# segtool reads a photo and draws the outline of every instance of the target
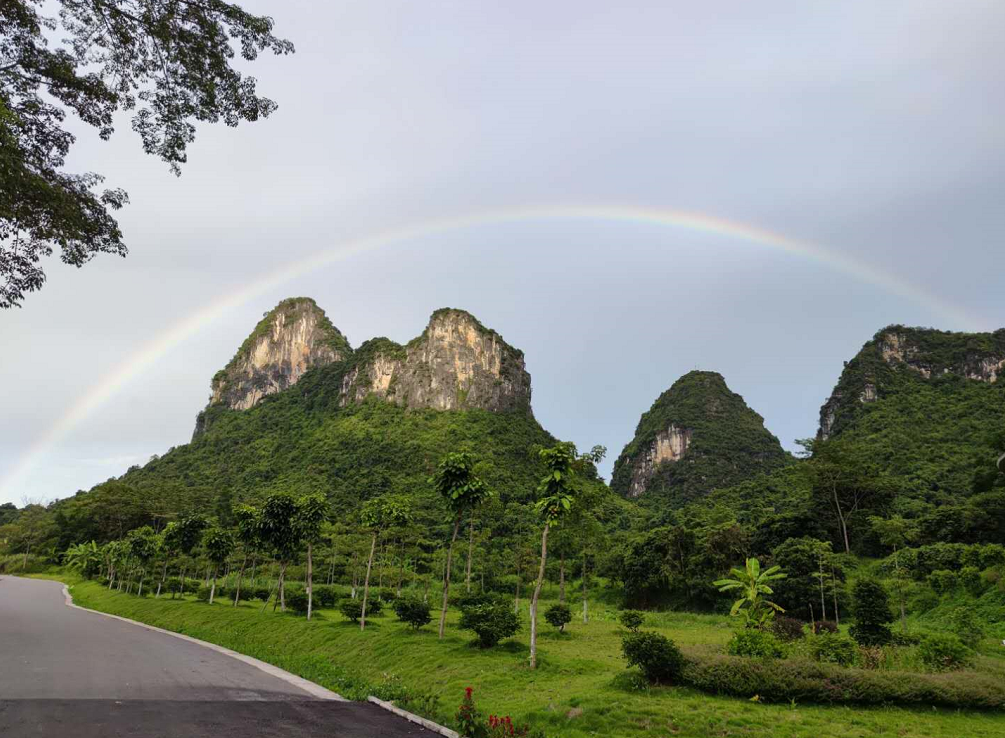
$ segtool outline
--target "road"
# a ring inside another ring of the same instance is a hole
[[[419,736],[430,737],[436,735],[374,705],[319,698],[297,685],[224,653],[170,635],[65,605],[61,583],[0,576],[0,737],[71,735],[75,738],[105,738],[151,736],[161,738],[241,736],[392,738]]]

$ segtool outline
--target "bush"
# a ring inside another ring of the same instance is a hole
[[[342,615],[349,621],[359,622],[362,615],[362,602],[358,599],[347,599],[340,605],[339,609]]]
[[[560,632],[564,632],[565,625],[571,622],[572,616],[569,607],[564,604],[560,603],[552,606],[545,612],[545,619],[548,623],[557,628]]]
[[[497,595],[486,592],[473,592],[467,592],[453,600],[451,604],[455,604],[462,612],[477,606],[493,603],[501,598]]]
[[[647,680],[652,683],[665,684],[679,684],[686,659],[673,641],[662,635],[654,632],[633,632],[624,636],[622,640],[622,652],[630,667],[638,666]]]
[[[769,632],[753,629],[744,629],[736,632],[727,645],[727,652],[732,655],[737,656],[763,658],[782,658],[785,654],[783,647],[774,635]]]
[[[861,579],[855,583],[853,590],[853,614],[856,622],[850,629],[851,636],[861,645],[870,646],[885,645],[891,641],[892,637],[889,625],[893,620],[886,591],[878,581],[867,579]]]
[[[812,630],[814,634],[833,633],[838,633],[839,629],[836,622],[828,620],[823,620],[819,621],[815,621],[812,625]]]
[[[368,597],[366,605],[366,618],[380,616],[382,613],[384,603],[378,598]],[[362,606],[362,599],[359,598],[360,605]]]
[[[306,614],[308,607],[308,599],[306,591],[298,590],[293,590],[285,592],[285,603],[287,610],[291,611],[298,614]]]
[[[430,606],[422,600],[414,597],[403,597],[398,599],[393,603],[392,607],[399,621],[406,623],[416,630],[431,622]]]
[[[398,595],[395,589],[384,588],[380,590],[377,596],[383,603],[391,603],[398,599]]]
[[[519,631],[520,625],[519,618],[508,601],[496,600],[483,604],[470,606],[463,611],[459,623],[460,629],[473,631],[478,636],[478,645],[483,648],[493,647],[502,640],[511,637]]]
[[[645,616],[642,612],[635,610],[623,610],[618,617],[620,623],[627,629],[636,634],[640,627],[644,624]]]
[[[794,618],[784,616],[780,616],[775,618],[771,626],[771,632],[778,638],[783,641],[790,642],[802,639],[805,635],[804,629],[802,621]]]
[[[906,647],[918,645],[921,640],[921,635],[914,633],[907,633],[900,631],[896,631],[892,633],[892,641],[893,645]]]
[[[957,636],[949,634],[931,634],[922,638],[919,648],[919,653],[924,665],[933,671],[939,672],[960,670],[970,662],[971,651]]]
[[[978,568],[974,566],[963,567],[960,573],[959,578],[960,583],[968,593],[975,597],[979,597],[985,591],[985,583]]]
[[[935,592],[941,595],[949,593],[955,590],[959,583],[956,573],[951,570],[937,570],[931,573],[928,578],[928,583]]]
[[[334,608],[340,597],[340,593],[334,586],[328,585],[315,585],[313,589],[314,607],[327,608]]]
[[[957,607],[950,614],[948,620],[951,630],[968,648],[976,648],[984,636],[984,630],[974,610],[968,607]]]
[[[837,664],[843,666],[850,666],[855,663],[856,653],[856,643],[848,637],[834,633],[824,633],[814,636],[810,643],[810,651],[814,659],[819,662]]]
[[[996,676],[969,672],[964,679],[959,674],[922,674],[881,670],[869,671],[798,659],[770,660],[749,659],[720,655],[692,658],[685,662],[680,683],[709,693],[749,698],[757,694],[762,701],[810,703],[876,705],[895,704],[928,708],[935,706],[968,709],[1005,710],[1005,684]]]
[[[264,602],[270,598],[271,593],[271,589],[268,587],[257,587],[253,590],[254,592],[253,597]],[[249,590],[249,597],[250,595],[251,590]]]

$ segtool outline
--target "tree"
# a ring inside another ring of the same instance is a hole
[[[571,443],[561,443],[553,447],[540,450],[539,455],[547,470],[538,487],[539,498],[535,505],[535,510],[542,522],[541,550],[540,565],[530,607],[530,653],[529,658],[530,668],[536,668],[537,658],[537,607],[544,579],[547,556],[547,547],[548,533],[551,527],[559,523],[570,512],[574,498],[573,467],[577,459],[575,448]]]
[[[888,519],[872,516],[869,520],[873,530],[883,545],[891,547],[893,551],[895,571],[895,575],[901,619],[902,632],[907,632],[905,597],[903,583],[904,579],[899,556],[899,549],[915,539],[917,531],[914,523],[898,515]]]
[[[298,504],[288,493],[276,493],[269,496],[262,507],[259,519],[259,536],[263,544],[272,554],[279,565],[278,594],[281,611],[285,612],[285,572],[291,560],[295,557],[300,544],[299,530],[297,524]]]
[[[784,612],[783,608],[771,601],[767,600],[764,596],[773,594],[773,589],[766,583],[785,578],[786,574],[776,565],[762,571],[758,558],[747,558],[744,569],[735,568],[731,569],[732,579],[726,578],[715,581],[714,585],[718,587],[720,592],[739,590],[742,595],[732,606],[730,616],[743,615],[745,627],[754,627],[762,630],[770,623],[776,612]]]
[[[297,517],[300,538],[307,544],[307,564],[306,581],[307,609],[306,617],[309,621],[312,615],[313,591],[312,549],[314,544],[320,542],[322,536],[324,523],[328,520],[328,502],[320,495],[306,495],[300,499]]]
[[[81,543],[70,546],[63,555],[63,562],[68,568],[77,570],[85,577],[90,578],[96,575],[101,569],[103,561],[103,553],[94,540],[87,543]]]
[[[142,596],[142,586],[146,568],[157,552],[158,542],[156,534],[150,526],[144,526],[130,532],[127,537],[129,555],[139,564],[140,576],[137,595]]]
[[[362,523],[372,534],[370,550],[364,583],[364,590],[359,621],[361,630],[365,629],[370,577],[378,537],[388,528],[407,524],[411,518],[410,505],[404,497],[393,495],[386,495],[371,500],[364,504],[361,513]]]
[[[559,632],[564,633],[564,628],[571,620],[571,612],[568,606],[563,603],[558,603],[550,607],[545,613],[545,618],[548,623],[557,628]]]
[[[255,78],[244,76],[232,66],[236,43],[244,60],[254,60],[262,50],[284,55],[293,52],[293,44],[272,34],[273,20],[246,12],[236,4],[218,0],[58,0],[58,17],[43,17],[36,8],[39,0],[13,0],[0,6],[0,192],[0,308],[20,306],[25,293],[41,288],[46,276],[37,263],[59,245],[63,262],[80,267],[98,253],[125,254],[127,250],[112,212],[128,202],[123,190],[93,190],[103,179],[94,173],[70,174],[61,170],[75,137],[62,125],[69,110],[107,141],[113,131],[113,114],[120,110],[133,110],[132,127],[140,136],[145,153],[158,155],[177,174],[194,137],[196,122],[225,122],[229,127],[268,116],[277,106],[271,100],[257,95]]]
[[[241,505],[234,509],[233,514],[236,526],[236,541],[241,545],[243,552],[242,564],[237,578],[233,606],[237,606],[240,600],[240,592],[244,573],[246,568],[249,552],[255,551],[259,545],[260,521],[259,512],[251,505]]]
[[[814,498],[823,506],[829,507],[834,511],[845,552],[851,553],[851,540],[850,529],[856,514],[865,509],[882,510],[896,492],[896,485],[893,479],[880,468],[875,458],[863,444],[839,438],[823,441],[801,441],[805,447],[812,450],[812,459],[802,466],[808,476]]]
[[[806,611],[807,619],[815,619],[815,613],[809,613],[809,606],[817,600],[820,605],[820,619],[827,620],[827,609],[832,606],[835,620],[838,612],[834,605],[838,595],[838,581],[844,581],[844,571],[834,560],[830,542],[808,537],[788,539],[771,550],[771,560],[783,568],[788,576],[774,585],[774,600],[787,611],[791,613]],[[832,604],[828,605],[825,598],[826,582],[830,580],[830,599]]]
[[[213,526],[205,531],[203,538],[203,544],[207,557],[214,566],[209,601],[209,605],[213,604],[215,594],[216,582],[220,566],[226,563],[233,550],[234,544],[234,537],[230,531],[218,526]]]
[[[880,583],[870,579],[861,579],[855,582],[852,593],[853,614],[855,622],[850,629],[850,634],[858,643],[868,646],[885,645],[893,639],[888,625],[893,619],[889,606],[888,594]]]
[[[448,453],[441,461],[431,482],[435,488],[446,500],[453,517],[453,530],[445,565],[442,605],[439,624],[439,639],[444,638],[446,614],[448,605],[453,550],[463,516],[489,498],[491,494],[483,482],[473,471],[474,463],[469,453]]]
[[[177,551],[182,560],[180,567],[180,574],[179,593],[184,597],[187,558],[191,555],[192,551],[201,540],[203,531],[208,525],[206,518],[200,515],[191,515],[179,519],[175,528],[165,531],[165,546],[170,550]]]

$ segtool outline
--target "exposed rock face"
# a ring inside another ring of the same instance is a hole
[[[789,463],[789,458],[778,441],[763,425],[763,419],[746,405],[742,397],[730,391],[721,375],[713,372],[694,371],[684,376],[658,398],[650,410],[642,415],[634,438],[625,448],[615,463],[611,488],[630,498],[649,496],[656,491],[661,492],[660,499],[674,506],[699,498],[717,488],[731,486],[755,475]]]
[[[342,388],[343,404],[359,402],[371,394],[410,408],[430,408],[440,410],[479,408],[494,411],[530,411],[531,387],[522,352],[508,345],[499,334],[484,327],[471,315],[461,310],[441,309],[433,314],[423,334],[403,347],[386,339],[375,339],[360,347],[354,367],[344,375]]]
[[[334,326],[311,298],[290,298],[282,302],[262,319],[226,367],[213,377],[210,406],[221,405],[237,410],[245,410],[255,406],[266,396],[283,390],[295,384],[305,372],[312,368],[345,360],[353,353],[344,336]],[[205,429],[205,415],[200,413],[195,432],[196,437]]]
[[[821,408],[818,438],[824,440],[840,432],[862,414],[864,406],[882,399],[902,389],[902,379],[912,379],[926,381],[949,374],[980,382],[995,383],[1005,370],[1005,330],[988,333],[956,333],[899,326],[891,326],[878,332],[846,366],[832,394]]]
[[[633,465],[631,482],[628,492],[629,497],[639,497],[645,490],[647,485],[655,474],[658,466],[666,462],[676,462],[683,458],[690,444],[692,431],[686,428],[678,428],[672,423],[666,431],[662,431],[657,435],[652,444],[638,460]]]
[[[516,411],[531,415],[531,379],[525,368],[523,353],[507,344],[502,337],[462,310],[440,309],[433,314],[424,332],[404,346],[385,338],[370,339],[354,352],[345,338],[328,320],[321,309],[309,297],[284,300],[261,321],[225,369],[214,376],[209,407],[198,416],[194,437],[201,435],[215,414],[207,411],[219,407],[242,411],[254,407],[266,396],[293,387],[309,369],[332,365],[332,380],[337,382],[339,403],[342,407],[361,402],[372,396],[410,408],[428,408],[447,411],[478,408],[497,412]]]

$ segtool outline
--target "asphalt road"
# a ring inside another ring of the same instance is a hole
[[[71,735],[75,738],[104,738],[148,736],[190,738],[232,736],[249,736],[388,738],[436,735],[371,704],[318,699],[299,687],[237,659],[204,646],[95,613],[66,607],[60,583],[0,576],[0,737]]]

